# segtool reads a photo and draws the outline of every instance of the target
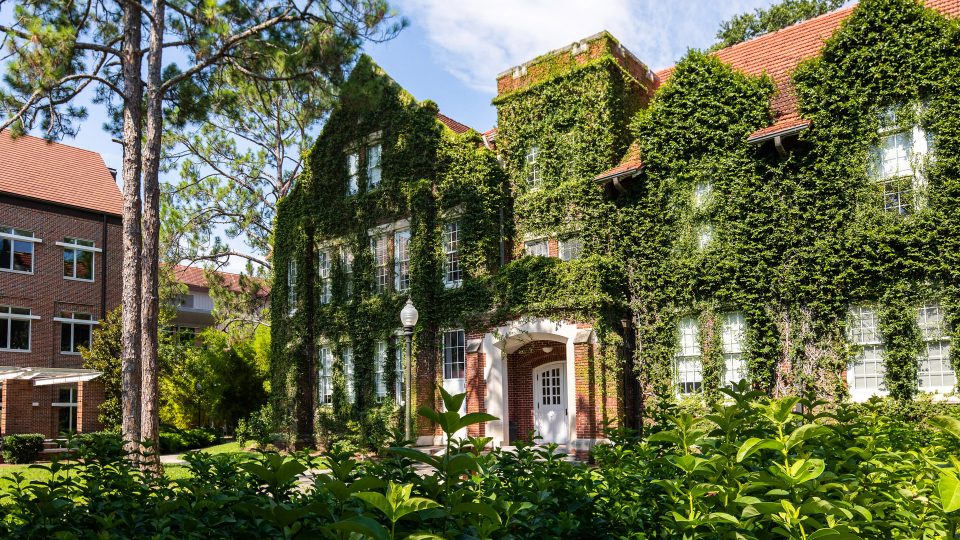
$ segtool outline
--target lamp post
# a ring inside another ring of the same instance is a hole
[[[406,361],[404,367],[405,378],[404,381],[405,403],[404,407],[405,427],[405,440],[412,440],[412,417],[411,412],[412,398],[411,394],[412,372],[412,340],[414,328],[418,320],[418,312],[411,300],[409,298],[400,313],[400,319],[404,329],[404,334],[406,338]]]

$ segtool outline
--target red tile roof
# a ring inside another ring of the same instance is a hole
[[[638,143],[634,142],[630,146],[618,165],[601,173],[595,177],[595,181],[601,182],[618,177],[625,176],[629,174],[640,170],[643,165],[640,155],[640,147]]]
[[[122,215],[123,201],[121,193],[113,176],[98,153],[59,143],[51,143],[41,138],[25,135],[14,140],[7,129],[0,133],[0,191],[21,197],[118,216]]]
[[[800,117],[791,78],[792,73],[798,64],[819,54],[825,42],[857,6],[853,5],[796,24],[714,52],[715,56],[735,68],[751,75],[769,74],[777,88],[770,104],[774,114],[774,124],[751,134],[747,141],[758,142],[780,133],[787,133],[808,127],[810,122]],[[960,17],[960,0],[924,0],[924,5],[952,17]],[[598,175],[596,179],[601,180],[622,174],[630,151],[621,164]],[[668,80],[675,67],[671,67],[657,72],[656,77],[661,85]]]
[[[797,111],[795,94],[791,80],[792,73],[798,64],[819,54],[825,41],[833,34],[857,6],[853,5],[796,24],[714,52],[715,56],[733,67],[750,75],[768,74],[775,81],[776,91],[771,103],[774,116],[774,124],[751,135],[750,140],[762,139],[770,134],[795,129],[810,122],[801,119]],[[925,5],[946,15],[955,17],[960,15],[960,0],[924,0]],[[668,80],[674,68],[670,67],[656,73],[661,85]]]
[[[438,112],[437,115],[437,119],[447,127],[453,131],[457,134],[461,134],[466,132],[470,130],[471,128],[448,117]]]
[[[176,278],[179,282],[195,288],[209,289],[209,285],[205,275],[205,269],[191,266],[176,265],[173,270]],[[240,283],[240,274],[225,272],[217,272],[221,277],[225,286],[229,289],[237,292],[241,292]]]

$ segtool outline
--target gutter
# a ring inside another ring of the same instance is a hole
[[[751,136],[747,138],[747,142],[753,144],[759,144],[770,140],[774,140],[794,135],[808,129],[810,125],[809,121],[801,124],[775,131],[759,136]]]

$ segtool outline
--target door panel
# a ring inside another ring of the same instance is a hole
[[[569,441],[565,368],[563,361],[544,365],[535,369],[533,378],[534,388],[534,419],[536,434],[541,437],[540,442],[545,443],[565,444]]]

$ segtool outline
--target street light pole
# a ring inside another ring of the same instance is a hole
[[[413,304],[411,299],[408,299],[400,314],[400,318],[404,329],[404,333],[406,340],[406,361],[404,367],[405,376],[404,381],[405,398],[404,411],[405,440],[409,441],[413,439],[412,430],[412,368],[412,340],[415,326],[418,319],[418,312]]]

